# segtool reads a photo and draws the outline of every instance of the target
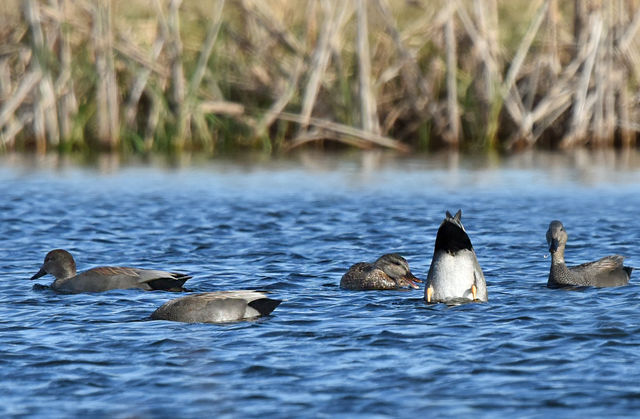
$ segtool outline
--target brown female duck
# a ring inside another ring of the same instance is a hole
[[[420,287],[415,283],[422,282],[411,273],[408,263],[403,257],[397,254],[385,254],[378,259],[373,263],[360,262],[351,266],[341,279],[340,285],[342,288],[354,290],[380,290],[397,289],[407,287],[417,289]]]

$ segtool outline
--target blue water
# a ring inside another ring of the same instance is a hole
[[[640,167],[638,155],[522,155],[506,159],[467,159],[445,156],[402,160],[377,153],[344,157],[307,155],[286,161],[99,162],[96,166],[20,156],[0,158],[0,416],[5,417],[355,417],[461,417],[636,416],[640,403],[640,274],[634,271],[630,287],[573,291],[547,289],[546,228],[552,219],[561,219],[569,234],[567,261],[580,263],[614,253],[625,255],[627,265],[640,266]],[[266,289],[284,301],[272,315],[255,321],[218,325],[149,321],[150,312],[177,294],[123,289],[100,294],[60,295],[33,284],[49,284],[51,276],[28,282],[52,248],[65,248],[73,254],[80,270],[100,265],[124,265],[174,270],[194,275],[187,284],[196,292],[249,288]],[[415,275],[426,278],[436,233],[445,211],[459,209],[487,278],[489,303],[456,306],[424,305],[423,290],[359,292],[341,290],[337,285],[346,268],[357,261],[372,261],[385,252],[399,252],[407,258]]]

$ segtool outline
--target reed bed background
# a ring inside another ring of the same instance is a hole
[[[126,150],[139,151],[191,149],[212,152],[250,148],[284,152],[306,144],[329,148],[341,143],[363,148],[382,147],[405,151],[446,147],[470,150],[516,150],[529,147],[568,148],[579,146],[635,147],[640,129],[640,0],[509,0],[351,0],[209,0],[185,2],[178,0],[42,0],[5,0],[0,6],[0,150]]]

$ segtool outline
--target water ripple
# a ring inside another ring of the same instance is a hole
[[[312,174],[293,168],[270,172],[186,170],[168,174],[158,169],[130,170],[105,176],[78,169],[60,175],[26,174],[17,177],[0,170],[0,228],[4,261],[0,273],[0,412],[5,416],[52,416],[144,417],[335,416],[361,417],[472,416],[483,417],[634,416],[640,407],[639,316],[640,286],[607,289],[549,290],[545,285],[549,267],[544,236],[549,220],[560,217],[571,234],[567,257],[575,264],[613,253],[626,254],[630,265],[639,265],[637,215],[640,199],[637,183],[618,188],[541,181],[542,171],[505,169],[491,176],[496,185],[479,185],[473,171],[461,171],[453,189],[449,171],[421,170],[411,163],[362,179],[351,164],[334,173]],[[265,289],[284,301],[272,315],[255,321],[213,325],[150,321],[149,314],[175,294],[118,290],[95,295],[58,295],[47,287],[50,277],[28,282],[48,250],[59,247],[72,251],[81,270],[96,265],[121,264],[184,271],[195,276],[188,284],[197,292],[239,288]],[[342,273],[352,264],[391,251],[404,253],[417,277],[426,278],[436,232],[445,210],[463,209],[463,218],[487,277],[490,303],[453,306],[423,304],[423,291],[346,292],[337,287]]]

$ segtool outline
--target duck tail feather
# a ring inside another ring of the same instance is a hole
[[[191,291],[183,287],[184,283],[192,277],[189,276],[185,276],[178,278],[160,278],[149,281],[148,284],[153,290],[159,290],[177,292],[186,292]]]
[[[258,311],[262,315],[268,315],[283,301],[274,299],[266,298],[259,298],[248,303],[248,305]]]

